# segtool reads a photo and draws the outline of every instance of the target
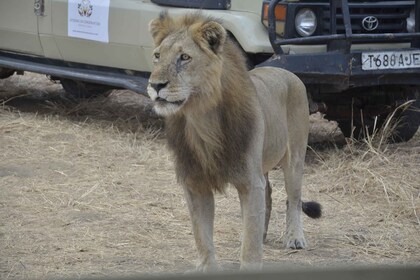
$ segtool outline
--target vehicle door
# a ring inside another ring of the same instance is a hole
[[[148,22],[159,15],[161,8],[147,1],[139,0],[52,0],[52,31],[54,39],[64,60],[92,65],[103,66],[141,71],[151,71],[151,49],[153,45],[148,30]]]
[[[38,17],[36,13],[36,8],[39,6],[35,6],[37,1],[33,0],[0,0],[0,49],[5,50],[9,50],[38,55],[43,55],[43,49],[42,49],[38,33]]]

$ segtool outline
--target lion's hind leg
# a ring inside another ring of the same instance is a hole
[[[302,210],[301,191],[303,172],[303,161],[292,162],[283,166],[284,175],[285,179],[285,187],[287,195],[286,225],[285,244],[286,248],[297,249],[302,249],[306,247],[306,241],[304,236],[301,215]]]
[[[305,248],[307,244],[304,236],[301,215],[302,211],[311,218],[316,219],[321,217],[322,213],[322,208],[320,204],[314,201],[304,202],[301,199],[301,192],[303,173],[303,160],[299,161],[295,161],[295,163],[286,165],[283,168],[285,180],[285,186],[287,194],[286,226],[285,243],[286,248],[297,249],[301,249]]]

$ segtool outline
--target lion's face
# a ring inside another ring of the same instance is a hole
[[[174,34],[166,38],[153,52],[154,68],[149,80],[148,93],[150,97],[155,103],[155,109],[158,114],[164,115],[168,115],[176,112],[186,104],[194,93],[198,91],[200,84],[199,73],[203,65],[208,64],[208,57],[203,54],[189,36],[185,32],[180,34]]]
[[[207,94],[214,91],[207,91],[206,88],[210,87],[214,87],[214,80],[220,80],[221,66],[221,61],[217,51],[221,51],[220,42],[215,41],[214,26],[225,32],[223,28],[219,24],[214,22],[204,23],[200,22],[188,28],[182,27],[181,23],[172,21],[172,19],[162,17],[151,22],[151,31],[157,46],[153,53],[154,67],[149,80],[148,91],[149,96],[154,102],[154,108],[157,113],[161,115],[166,116],[173,114],[191,106],[198,107],[198,100],[203,101]],[[212,46],[209,42],[208,36],[212,36]],[[215,44],[219,44],[217,50],[213,48]],[[169,26],[164,25],[169,21],[171,21]],[[173,31],[172,28],[178,25],[177,29]],[[203,27],[208,29],[203,30]]]

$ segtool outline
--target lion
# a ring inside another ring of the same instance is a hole
[[[196,271],[219,270],[213,240],[214,210],[214,193],[223,192],[228,183],[233,185],[239,193],[243,226],[243,232],[240,257],[241,269],[258,269],[262,268],[263,241],[267,233],[271,209],[271,188],[268,178],[268,172],[279,164],[284,172],[287,200],[285,246],[294,249],[305,248],[306,244],[301,221],[301,210],[313,219],[321,216],[321,205],[316,202],[301,202],[301,189],[305,155],[307,146],[309,119],[309,110],[305,87],[298,77],[286,70],[270,67],[257,68],[248,72],[245,59],[241,50],[229,36],[220,21],[199,13],[191,13],[174,19],[165,11],[158,17],[150,22],[149,28],[156,47],[153,52],[154,69],[149,77],[148,94],[153,102],[156,113],[164,117],[167,142],[174,155],[177,180],[183,187],[192,223],[192,227],[199,258]]]

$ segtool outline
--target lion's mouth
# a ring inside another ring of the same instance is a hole
[[[183,104],[185,101],[185,100],[169,101],[160,97],[157,97],[155,100],[155,102],[161,105],[171,104],[179,106]]]

